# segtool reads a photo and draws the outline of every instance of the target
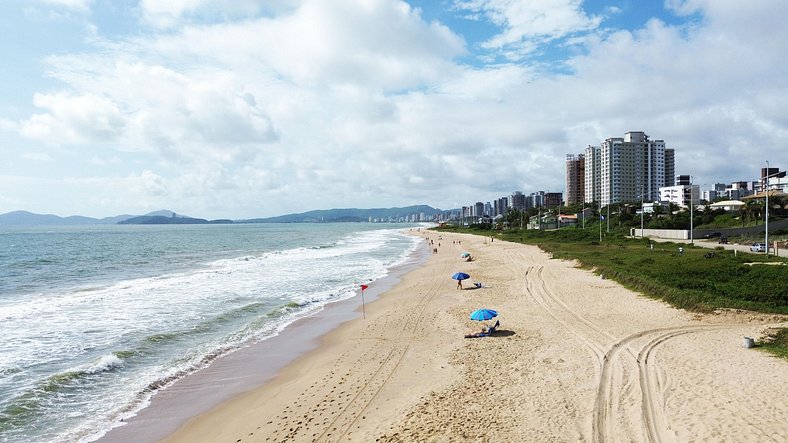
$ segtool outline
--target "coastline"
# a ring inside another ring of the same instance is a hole
[[[784,317],[729,311],[705,315],[686,312],[644,297],[564,261],[552,260],[537,247],[490,240],[484,237],[429,232],[430,238],[442,237],[440,250],[367,308],[367,318],[349,321],[325,335],[318,348],[298,358],[264,386],[237,396],[190,420],[164,442],[212,441],[540,441],[667,441],[708,440],[764,441],[788,434],[788,424],[781,420],[788,412],[788,363],[742,346],[742,336],[758,336],[768,325],[788,325]],[[498,310],[501,328],[493,337],[463,340],[462,335],[480,324],[468,320],[469,312],[481,306]],[[448,276],[457,271],[467,272],[484,287],[458,291]],[[477,260],[462,263],[459,253],[468,250]]]
[[[362,316],[359,297],[354,297],[326,304],[320,311],[292,322],[275,335],[240,348],[217,358],[205,367],[176,380],[153,395],[146,405],[129,417],[97,438],[90,440],[100,443],[159,441],[171,434],[190,419],[206,412],[231,399],[262,386],[274,379],[282,370],[294,361],[319,347],[324,336],[344,323]],[[406,261],[390,269],[389,274],[373,283],[364,293],[366,303],[371,303],[400,281],[403,275],[422,265],[430,253],[423,243],[419,243]]]

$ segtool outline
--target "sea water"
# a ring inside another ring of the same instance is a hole
[[[70,227],[0,228],[0,442],[91,441],[144,406],[156,391],[211,362],[215,358],[250,343],[276,335],[289,323],[319,311],[325,304],[356,296],[359,285],[386,276],[391,268],[406,261],[418,246],[420,238],[403,232],[416,226],[347,223],[321,224],[152,225],[146,226],[125,225]]]

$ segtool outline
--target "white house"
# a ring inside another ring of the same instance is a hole
[[[725,200],[727,201],[722,201],[709,205],[710,209],[714,210],[717,209],[722,209],[726,211],[738,211],[741,207],[745,205],[745,203],[741,201],[735,200]]]

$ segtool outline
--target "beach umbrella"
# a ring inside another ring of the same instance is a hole
[[[480,321],[484,321],[489,320],[497,316],[497,312],[495,310],[482,308],[474,311],[471,313],[470,318],[471,320]]]
[[[461,255],[462,258],[466,258],[466,257],[470,256],[470,253],[466,252],[462,252]]]
[[[455,280],[462,280],[469,279],[470,277],[470,275],[466,273],[460,272],[458,272],[453,275],[452,276],[451,278]]]

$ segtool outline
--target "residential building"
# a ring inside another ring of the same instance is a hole
[[[768,176],[771,180],[772,177],[777,178],[783,178],[787,176],[785,171],[780,172],[779,168],[769,168],[761,168],[760,173],[761,180]]]
[[[559,192],[548,192],[544,194],[544,203],[546,207],[560,207],[562,204],[562,200],[563,194]]]
[[[566,158],[566,190],[565,201],[567,205],[583,203],[585,198],[585,154],[573,155],[569,154]]]
[[[577,215],[571,214],[558,214],[558,223],[559,227],[577,226],[578,222],[578,218]]]
[[[482,217],[484,214],[484,204],[481,202],[477,202],[472,206],[473,213],[472,215],[476,217]]]
[[[788,177],[781,177],[777,178],[769,178],[769,190],[776,190],[788,193]]]
[[[662,187],[659,189],[660,195],[659,201],[671,203],[683,207],[689,207],[691,201],[695,205],[699,205],[699,186],[687,184],[688,185],[679,185],[666,187]]]
[[[493,216],[505,215],[507,211],[509,206],[507,197],[501,197],[493,202],[494,210]]]
[[[545,205],[545,192],[543,191],[532,192],[527,198],[526,203],[526,209],[542,207],[546,206]]]
[[[599,147],[589,145],[584,152],[584,191],[585,195],[584,202],[588,203],[601,201],[601,175],[602,177],[601,166],[600,151]]]
[[[534,229],[538,230],[545,229],[558,229],[558,220],[556,215],[549,213],[545,212],[545,213],[532,216],[528,219],[527,225],[527,229]]]
[[[523,193],[519,191],[515,191],[509,198],[509,203],[511,208],[518,211],[522,211],[526,209],[526,197]]]
[[[608,138],[599,146],[590,146],[584,151],[585,165],[585,202],[597,201],[601,206],[619,202],[644,200],[653,201],[659,197],[659,187],[673,186],[674,158],[674,150],[665,148],[665,140],[652,140],[644,132],[632,131],[625,133],[624,138]]]
[[[714,188],[712,189],[702,191],[702,195],[701,196],[702,200],[706,200],[707,202],[711,202],[720,197],[726,195],[725,191],[727,186],[722,183],[714,184]]]
[[[661,211],[666,212],[669,207],[669,203],[666,201],[656,201],[654,202],[645,202],[641,210],[636,210],[636,214],[640,214],[642,210],[642,212],[646,214],[652,213],[656,213],[656,208],[662,208]]]
[[[718,209],[722,209],[726,211],[738,211],[741,207],[745,205],[745,203],[741,201],[735,200],[727,200],[711,204],[710,207],[713,210]]]
[[[674,149],[670,148],[666,148],[664,152],[664,161],[665,181],[662,186],[672,186],[675,184],[672,177],[675,177],[675,153]]]
[[[725,192],[729,200],[738,200],[746,196],[753,194],[755,192],[749,187],[753,185],[745,181],[739,181],[737,182],[732,182],[729,187],[726,188]]]

